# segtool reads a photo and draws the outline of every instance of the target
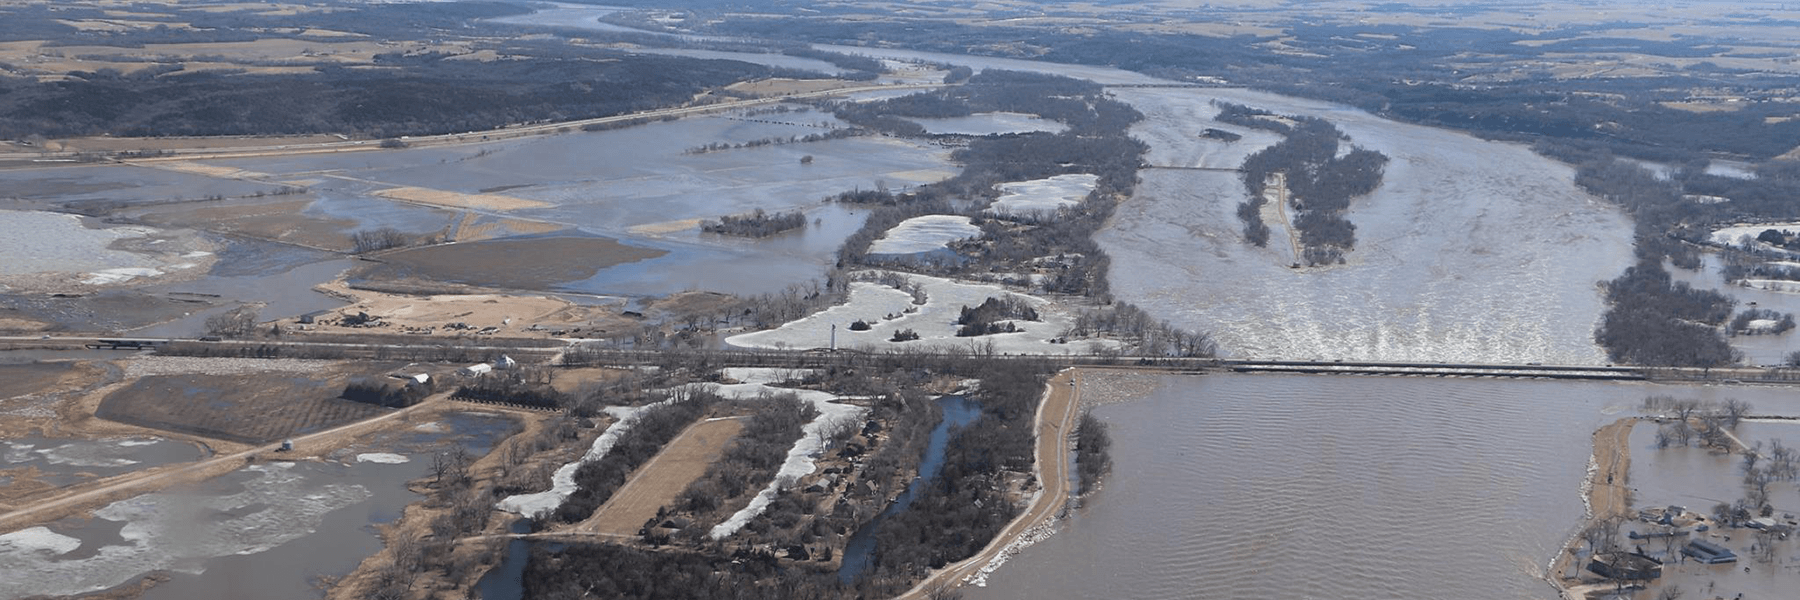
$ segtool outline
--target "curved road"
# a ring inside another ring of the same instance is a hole
[[[1068,504],[1070,465],[1071,435],[1079,405],[1079,389],[1075,382],[1079,369],[1066,369],[1051,379],[1036,415],[1037,425],[1035,429],[1036,444],[1034,474],[1042,488],[1024,511],[1003,529],[990,543],[974,556],[947,566],[933,573],[911,589],[895,598],[921,600],[933,597],[934,593],[959,586],[970,577],[977,574],[1029,530],[1053,519]]]

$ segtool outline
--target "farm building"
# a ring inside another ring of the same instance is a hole
[[[493,366],[487,363],[479,363],[459,369],[459,374],[470,377],[481,376],[489,373],[493,370]]]
[[[1692,540],[1682,549],[1682,553],[1699,561],[1706,564],[1719,564],[1736,562],[1737,558],[1731,550],[1704,540]]]
[[[1662,563],[1654,558],[1634,552],[1612,552],[1596,555],[1587,566],[1587,570],[1604,577],[1631,580],[1651,580],[1661,577]]]

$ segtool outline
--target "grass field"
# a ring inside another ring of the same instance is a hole
[[[634,537],[646,521],[655,517],[659,509],[672,503],[685,488],[703,475],[708,467],[743,427],[737,417],[702,421],[685,430],[650,461],[638,469],[624,485],[589,519],[578,527],[585,531]]]

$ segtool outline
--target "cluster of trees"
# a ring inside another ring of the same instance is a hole
[[[701,228],[704,232],[718,234],[757,238],[766,237],[779,233],[806,227],[805,215],[798,210],[768,214],[760,208],[747,215],[730,215],[722,217],[716,221],[709,220],[701,222]]]
[[[571,397],[547,385],[535,384],[520,378],[495,376],[479,378],[459,386],[452,396],[457,399],[512,404],[549,409],[569,407],[571,403]]]
[[[209,316],[205,321],[205,327],[208,334],[212,336],[234,338],[247,336],[255,330],[260,314],[258,308],[251,306],[238,306],[227,311]]]
[[[714,395],[702,392],[686,393],[686,397],[648,409],[622,434],[604,458],[582,464],[574,474],[577,488],[555,512],[555,520],[566,523],[580,522],[587,519],[623,485],[632,471],[653,457],[666,444],[703,414],[718,398]]]
[[[1681,399],[1665,395],[1645,397],[1641,408],[1646,412],[1658,413],[1672,418],[1670,422],[1660,426],[1657,435],[1657,444],[1660,449],[1673,445],[1686,446],[1697,437],[1704,446],[1730,450],[1732,441],[1725,431],[1734,430],[1751,411],[1751,404],[1730,397],[1722,402]]]
[[[1106,423],[1102,422],[1090,412],[1084,412],[1079,422],[1076,434],[1077,467],[1081,492],[1086,493],[1095,489],[1103,476],[1110,470],[1111,464],[1110,452],[1111,442]]]
[[[1064,332],[1065,337],[1090,337],[1103,335],[1128,341],[1137,354],[1144,356],[1165,356],[1208,357],[1216,355],[1217,346],[1208,333],[1182,330],[1127,302],[1119,301],[1098,310],[1085,311],[1078,315],[1068,331]]]
[[[972,337],[1000,333],[1011,333],[1019,331],[1012,320],[1039,321],[1039,316],[1036,310],[1028,301],[1010,294],[999,297],[990,297],[977,307],[962,306],[956,324],[960,326],[956,334],[959,337]]]
[[[819,60],[830,63],[848,72],[837,74],[836,77],[853,81],[874,81],[887,69],[881,61],[869,57],[822,50],[806,45],[784,48],[781,53],[786,55]]]
[[[678,496],[674,507],[676,511],[689,514],[695,524],[722,522],[721,509],[755,493],[774,478],[790,450],[803,434],[802,427],[819,415],[815,407],[792,394],[784,394],[757,400],[741,401],[736,404],[751,411],[753,416],[745,420],[741,432],[710,466],[702,477],[692,483]],[[691,527],[682,531],[683,536],[698,542],[705,529],[699,527]]]
[[[1713,367],[1735,363],[1742,357],[1725,339],[1719,328],[1731,315],[1735,301],[1715,291],[1694,289],[1685,282],[1675,282],[1657,262],[1640,262],[1616,279],[1603,283],[1608,308],[1595,335],[1596,342],[1606,349],[1610,361],[1619,363],[1664,366]]]
[[[1338,157],[1339,142],[1344,136],[1336,127],[1322,119],[1301,116],[1287,117],[1280,121],[1263,118],[1268,112],[1225,103],[1221,118],[1230,114],[1236,123],[1282,132],[1285,140],[1248,156],[1242,166],[1242,179],[1251,199],[1239,205],[1238,216],[1245,221],[1244,232],[1247,240],[1258,246],[1266,244],[1270,232],[1260,216],[1264,190],[1278,176],[1290,192],[1289,201],[1296,213],[1293,224],[1299,232],[1305,260],[1309,265],[1341,263],[1343,253],[1355,248],[1355,226],[1341,216],[1352,199],[1373,191],[1381,181],[1387,157],[1379,152],[1358,147]]]
[[[401,408],[417,404],[432,393],[433,387],[431,383],[404,385],[396,385],[376,380],[359,380],[348,383],[340,397],[346,400],[377,405],[390,408]]]
[[[828,132],[812,134],[803,136],[773,137],[761,138],[735,144],[717,142],[691,147],[684,150],[684,154],[695,155],[729,150],[825,141],[867,135],[868,131],[853,127],[834,129]]]
[[[586,598],[609,598],[651,600],[819,600],[844,596],[832,575],[821,567],[784,566],[771,551],[742,550],[732,554],[669,549],[648,550],[611,544],[568,544],[552,549],[542,546],[534,547],[523,577],[525,597],[544,600],[574,600]]]
[[[1768,309],[1752,308],[1742,311],[1732,318],[1726,329],[1729,335],[1783,334],[1796,328],[1792,314]],[[1773,322],[1773,325],[1759,326],[1752,326],[1757,321]]]
[[[359,254],[407,246],[413,241],[412,237],[392,227],[382,227],[370,230],[359,230],[351,234],[352,247],[354,252]]]
[[[891,516],[876,533],[877,544],[872,563],[875,576],[909,582],[934,569],[971,556],[985,546],[1017,512],[1017,506],[1007,498],[1008,486],[1030,473],[1033,460],[1032,422],[1050,367],[1026,361],[968,361],[970,373],[980,373],[981,385],[972,398],[981,404],[982,414],[969,426],[955,430],[947,444],[941,470],[928,484],[919,487],[910,507]]]

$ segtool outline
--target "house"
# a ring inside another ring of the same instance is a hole
[[[514,368],[516,365],[516,361],[508,356],[503,355],[493,363],[493,368],[500,370],[506,370]]]
[[[493,370],[493,366],[487,363],[479,363],[459,369],[459,374],[470,377],[474,377],[487,374]]]
[[[1723,564],[1736,562],[1737,558],[1733,552],[1723,547],[1704,540],[1695,539],[1689,542],[1680,552],[1685,555],[1705,564]]]
[[[303,314],[298,317],[298,323],[303,324],[313,324],[319,319],[332,314],[332,310],[319,310]]]

